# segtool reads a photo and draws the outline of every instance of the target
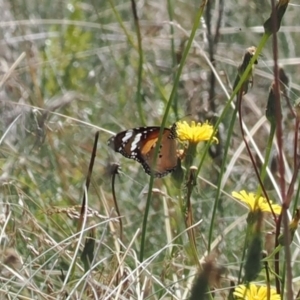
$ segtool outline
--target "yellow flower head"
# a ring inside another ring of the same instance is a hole
[[[185,121],[181,122],[176,122],[177,135],[180,141],[190,141],[188,142],[197,144],[201,141],[206,141],[210,140],[214,130],[213,131],[213,126],[209,125],[208,122],[201,124],[202,123],[198,123],[196,124],[193,120],[190,125]],[[218,139],[214,136],[211,140],[218,143]]]
[[[253,193],[248,193],[244,190],[243,190],[239,192],[240,193],[234,191],[232,192],[232,196],[248,205],[250,211],[253,212],[259,210],[263,212],[273,212],[278,215],[281,213],[281,206],[276,204],[272,204],[271,200],[272,211],[269,204],[265,197],[259,197],[259,198]]]
[[[268,295],[268,288],[265,286],[258,286],[254,284],[250,283],[249,286],[241,285],[235,288],[234,294],[235,298],[235,299],[252,300],[281,300],[281,296],[279,294],[278,295],[274,289],[270,288],[269,293],[269,298]]]

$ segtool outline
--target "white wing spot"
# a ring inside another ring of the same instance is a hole
[[[126,144],[128,140],[132,137],[133,133],[133,130],[128,130],[125,134],[125,135],[122,139],[122,143],[125,144]]]
[[[140,142],[142,135],[143,134],[140,133],[136,134],[136,135],[131,145],[130,151],[133,152],[134,152],[134,150],[138,147],[138,143]]]

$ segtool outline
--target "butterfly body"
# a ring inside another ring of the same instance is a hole
[[[153,177],[162,177],[175,170],[177,163],[177,154],[176,127],[176,123],[170,128],[164,128],[163,130],[162,137],[155,164],[154,162],[156,145],[158,140],[160,129],[161,127],[154,126],[150,127],[139,127],[120,132],[108,140],[108,145],[115,151],[128,158],[133,159],[141,163],[146,173],[150,175],[153,173]]]

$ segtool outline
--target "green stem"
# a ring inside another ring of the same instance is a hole
[[[194,157],[196,156],[196,152],[197,144],[193,143],[189,143],[187,151],[185,155],[185,159],[184,161],[185,163],[186,173],[187,177],[186,175],[187,178],[189,175],[190,168],[193,164]]]
[[[221,115],[215,124],[215,128],[210,140],[209,140],[204,149],[204,152],[198,167],[197,174],[198,175],[205,160],[207,152],[210,146],[211,141],[217,130],[219,125],[225,117],[230,107],[233,100],[242,86],[244,82],[248,77],[253,65],[257,59],[265,45],[270,35],[265,33],[262,38],[258,46],[245,71],[241,76],[239,81],[236,85],[233,92],[230,97]],[[212,233],[214,224],[214,220],[216,215],[216,210],[219,199],[220,198],[222,177],[224,173],[228,151],[229,144],[231,137],[230,133],[228,134],[226,143],[225,148],[225,152],[223,156],[223,160],[221,168],[220,175],[218,181],[217,193],[216,195],[213,214],[212,213],[211,225],[209,235],[208,251],[210,250],[210,246],[212,239]],[[231,121],[229,132],[232,132],[232,128],[237,114],[237,104],[233,113],[233,117]]]
[[[159,146],[162,138],[162,134],[166,123],[171,106],[174,101],[182,72],[183,68],[195,36],[196,32],[199,27],[200,22],[205,6],[206,2],[207,1],[203,0],[198,11],[197,12],[191,33],[188,41],[183,53],[182,59],[179,66],[174,82],[173,88],[165,110],[158,139],[155,150],[154,161],[154,166],[158,155]],[[144,216],[143,223],[141,240],[140,255],[140,262],[142,262],[144,258],[144,253],[146,237],[146,232],[148,216],[149,212],[150,204],[152,197],[152,191],[154,179],[153,173],[150,178],[147,199]]]
[[[249,226],[247,226],[247,229],[245,239],[243,250],[242,254],[240,267],[238,277],[238,284],[240,284],[241,283],[242,271],[244,264],[246,253],[247,246],[248,244],[248,240],[250,235],[251,227]]]
[[[137,16],[136,11],[134,11],[134,19],[136,27],[136,31],[138,44],[137,48],[130,34],[126,28],[121,17],[115,7],[113,0],[109,0],[110,6],[116,18],[118,23],[122,29],[130,45],[135,49],[136,49],[139,55],[138,79],[137,87],[136,100],[138,111],[139,117],[143,125],[144,123],[145,125],[145,120],[143,111],[142,107],[141,90],[142,77],[143,67],[143,57],[142,42],[139,24]],[[133,0],[132,1],[134,4],[131,6],[134,7],[135,3]]]
[[[227,160],[228,151],[230,146],[232,134],[234,129],[234,126],[237,114],[237,105],[236,105],[232,114],[231,120],[227,134],[227,137],[222,161],[220,173],[218,177],[217,188],[216,200],[214,202],[212,217],[212,221],[210,223],[209,235],[208,240],[208,251],[210,251],[210,247],[212,239],[214,224],[213,220],[214,221],[217,210],[218,205],[221,191],[221,184],[224,172],[225,172]]]
[[[174,29],[173,25],[170,25],[171,44],[172,65],[173,69],[175,69],[177,65],[177,62],[175,48],[174,33]],[[173,22],[173,17],[174,11],[173,4],[172,0],[168,0],[167,2],[167,6],[170,22]],[[178,95],[176,90],[176,93],[174,97],[173,106],[173,110],[175,115],[176,121],[178,118]],[[176,74],[174,73],[176,72],[172,72],[173,74],[173,81],[175,81]]]
[[[136,46],[128,31],[125,26],[123,22],[122,18],[116,9],[115,5],[113,1],[114,0],[109,0],[110,6],[115,16],[118,23],[122,29],[129,43],[132,47],[136,49]]]
[[[143,70],[143,56],[142,41],[139,23],[139,20],[137,14],[135,0],[131,0],[136,30],[138,45],[139,62],[138,71],[138,79],[136,97],[136,101],[138,110],[139,118],[143,125],[146,125],[144,114],[144,111],[142,106],[141,89]]]
[[[243,74],[241,75],[240,80],[236,86],[230,97],[227,102],[222,113],[217,121],[215,125],[214,131],[211,137],[211,138],[206,145],[204,149],[204,154],[201,159],[197,172],[197,176],[198,175],[205,160],[206,156],[206,154],[210,146],[211,140],[212,142],[213,137],[218,129],[218,127],[225,117],[227,113],[231,106],[231,104],[233,100],[242,86],[244,82],[248,77],[248,75],[251,70],[253,65],[257,59],[265,45],[270,35],[264,34],[259,45],[258,45],[257,49],[250,62]]]
[[[275,124],[271,124],[271,128],[267,143],[265,156],[264,161],[260,174],[261,182],[263,183],[267,172],[266,172],[272,148],[272,145],[276,129],[276,125]],[[257,190],[257,197],[259,197],[260,196],[262,192],[262,188],[260,184]]]

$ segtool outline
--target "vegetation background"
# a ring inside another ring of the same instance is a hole
[[[198,267],[193,258],[180,200],[186,190],[183,184],[179,189],[170,176],[154,181],[154,189],[147,224],[144,262],[139,260],[141,242],[140,231],[142,227],[149,184],[149,178],[138,163],[115,154],[105,144],[112,134],[128,128],[161,124],[182,55],[199,10],[200,1],[136,1],[138,21],[134,18],[132,1],[64,1],[60,0],[40,1],[0,0],[0,83],[1,249],[1,293],[22,299],[111,299],[187,299]],[[263,24],[270,15],[271,1],[211,0],[207,4],[184,66],[167,121],[167,127],[179,119],[215,123],[226,105],[240,62],[246,49],[257,45],[264,31]],[[222,282],[215,280],[212,285],[217,287],[215,298],[227,298],[231,283],[236,284],[244,245],[247,210],[230,196],[233,190],[256,191],[258,183],[237,122],[231,137],[226,170],[223,177],[222,192],[213,224],[211,223],[222,156],[232,112],[230,111],[222,120],[217,132],[219,143],[204,154],[203,145],[199,145],[196,165],[205,156],[192,196],[192,206],[198,255],[201,260],[207,255],[209,229],[213,227],[211,245],[216,263],[226,267]],[[244,97],[242,107],[243,119],[257,146],[253,151],[255,156],[265,151],[270,126],[264,115],[270,86],[273,79],[273,48],[271,38],[264,48],[255,69],[252,89]],[[290,99],[293,104],[300,92],[299,77],[299,18],[300,6],[295,2],[290,2],[278,35],[278,61],[290,78]],[[290,181],[293,168],[295,122],[286,102],[282,102],[283,114],[283,129],[286,182]],[[89,208],[83,231],[79,231],[81,206],[95,135],[100,130],[96,159],[86,200]],[[121,163],[121,170],[115,181],[115,192],[123,224],[122,250],[118,241],[120,230],[112,194],[111,162]],[[272,170],[275,181],[265,182],[270,198],[279,204],[278,185],[277,152],[274,146]],[[291,247],[295,292],[299,289],[300,269],[296,262],[299,251],[299,238],[298,234]],[[88,268],[82,255],[87,235],[96,239],[92,253],[93,267]],[[137,27],[142,38],[140,52],[137,36]],[[216,77],[212,77],[212,69],[208,62],[212,62]]]

